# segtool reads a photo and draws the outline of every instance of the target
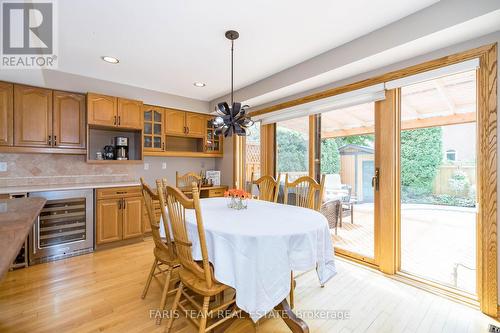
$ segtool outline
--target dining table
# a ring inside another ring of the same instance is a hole
[[[287,299],[291,286],[291,272],[316,269],[319,289],[336,274],[334,251],[326,217],[315,210],[254,199],[247,200],[247,208],[238,210],[228,207],[228,198],[208,198],[200,200],[201,212],[204,227],[209,260],[213,266],[215,277],[218,281],[235,289],[236,305],[248,314],[251,319],[256,322],[270,312],[275,309],[293,332],[309,332],[308,325],[291,310]],[[192,253],[195,260],[202,260],[198,230],[194,210],[186,210],[185,215],[187,232],[192,244]],[[165,235],[163,221],[160,221],[161,235]]]

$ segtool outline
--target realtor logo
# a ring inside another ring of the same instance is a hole
[[[50,1],[38,2],[24,2],[2,1],[1,11],[2,23],[2,51],[1,68],[23,69],[44,68],[55,68],[57,57],[55,54],[55,44],[56,40],[55,35],[55,12],[54,3]]]

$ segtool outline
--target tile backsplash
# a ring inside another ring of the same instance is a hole
[[[142,169],[142,165],[101,165],[87,164],[85,161],[85,156],[79,155],[34,154],[0,154],[0,162],[7,162],[7,172],[0,172],[0,187],[11,186],[38,185],[51,185],[80,183],[113,182],[137,180],[137,172]]]
[[[146,157],[144,162],[148,164],[148,170],[144,170],[144,164],[113,164],[105,165],[85,163],[85,156],[79,155],[35,154],[9,154],[0,154],[0,162],[7,162],[7,172],[0,172],[0,187],[35,185],[51,185],[93,183],[138,181],[140,177],[145,177],[146,181],[154,184],[154,180],[158,178],[167,177],[170,182],[175,183],[175,171],[184,172],[191,171],[198,172],[202,169],[212,170],[215,166],[214,158],[178,158]],[[160,167],[165,163],[166,169]]]

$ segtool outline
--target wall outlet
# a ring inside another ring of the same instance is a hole
[[[5,162],[0,162],[0,172],[6,172],[7,170],[7,163]]]
[[[160,167],[164,170],[167,169],[167,163],[166,162],[162,162],[162,166]]]
[[[144,170],[149,170],[150,164],[148,163],[144,163]]]

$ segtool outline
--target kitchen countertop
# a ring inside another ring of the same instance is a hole
[[[44,198],[36,197],[31,198],[7,199],[0,200],[0,280],[2,279],[19,252],[29,232],[46,201]]]
[[[25,193],[34,192],[51,191],[62,190],[81,189],[85,189],[108,188],[114,187],[137,186],[141,186],[140,182],[129,181],[131,182],[116,182],[94,183],[86,183],[64,184],[42,185],[11,186],[5,187],[0,188],[0,194],[6,194]]]

